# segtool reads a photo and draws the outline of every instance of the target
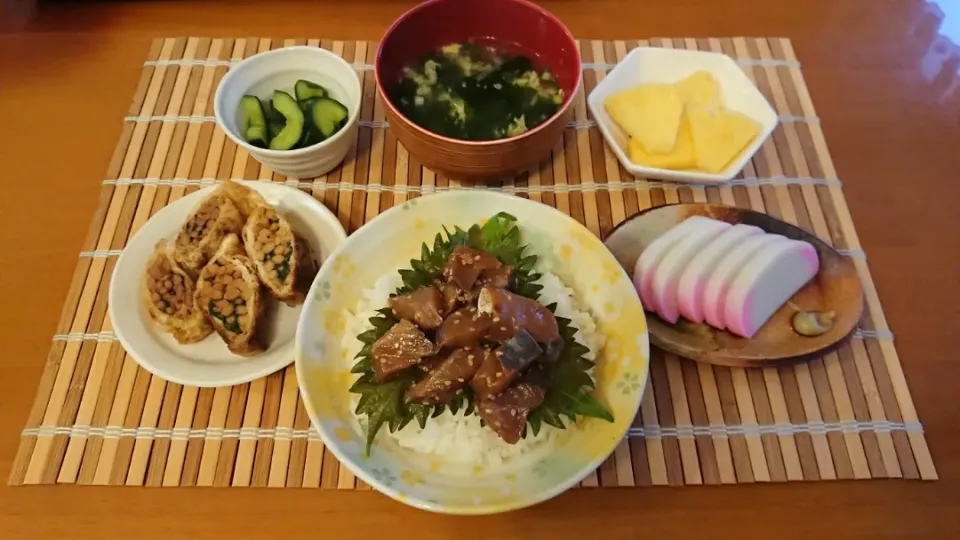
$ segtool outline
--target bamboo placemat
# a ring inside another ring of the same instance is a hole
[[[176,38],[154,41],[100,193],[100,202],[86,238],[8,483],[40,484],[273,486],[370,489],[339,464],[318,438],[299,399],[294,367],[248,384],[214,390],[180,386],[151,376],[131,359],[117,342],[106,313],[108,283],[120,250],[145,221],[163,206],[218,179],[239,178],[288,183],[310,193],[335,212],[350,233],[389,207],[425,193],[462,187],[459,182],[428,170],[406,152],[386,123],[371,69],[376,43],[305,40]],[[806,228],[853,257],[865,286],[866,313],[856,337],[836,352],[804,364],[766,369],[734,369],[698,364],[653,350],[649,387],[629,437],[583,486],[718,484],[776,481],[886,478],[933,479],[937,477],[911,397],[813,105],[789,40],[780,38],[685,39],[581,41],[587,93],[633,46],[642,45],[721,51],[734,57],[777,109],[782,123],[737,180],[719,187],[676,186],[632,177],[616,162],[586,110],[583,91],[576,97],[575,118],[549,158],[524,173],[493,186],[553,206],[570,214],[600,236],[640,209],[671,202],[710,201],[756,208]],[[319,179],[287,179],[262,167],[223,135],[211,118],[213,91],[232,62],[261,51],[293,44],[323,45],[355,65],[364,89],[359,142],[342,167]]]

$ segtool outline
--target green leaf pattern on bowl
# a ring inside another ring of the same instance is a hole
[[[640,379],[640,375],[634,372],[627,372],[617,383],[617,388],[625,395],[640,389],[642,383]]]
[[[385,485],[391,487],[396,482],[397,478],[389,469],[383,468],[375,468],[370,471],[374,478]]]

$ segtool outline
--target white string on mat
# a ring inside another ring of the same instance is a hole
[[[63,334],[54,334],[52,340],[56,342],[76,342],[89,341],[108,342],[119,341],[114,332],[107,331],[103,331],[98,333],[86,333],[78,332]],[[894,341],[894,334],[889,330],[868,330],[859,328],[854,331],[852,337],[856,339],[874,339],[882,341]]]
[[[141,115],[137,116],[124,116],[124,122],[151,122],[155,121],[166,122],[210,123],[215,122],[215,116],[186,115]]]
[[[863,329],[857,328],[851,336],[856,339],[874,339],[882,341],[894,341],[894,333],[890,330],[885,329],[875,330]]]
[[[782,123],[820,123],[820,118],[817,116],[800,116],[789,114],[779,115],[778,119]]]
[[[111,250],[106,250],[84,251],[79,252],[79,258],[106,258],[118,256],[123,253],[121,249],[113,249]],[[861,260],[866,260],[866,254],[863,250],[841,249],[836,250],[842,255],[847,256]],[[284,184],[293,187],[300,187],[297,181],[285,181]]]
[[[786,424],[760,425],[756,424],[695,426],[688,424],[665,427],[653,425],[628,429],[628,437],[691,439],[697,436],[709,436],[713,438],[728,438],[734,436],[759,436],[765,434],[791,436],[800,433],[815,435],[831,433],[857,434],[864,432],[886,433],[893,432],[924,433],[920,422],[907,422],[873,421],[861,422],[849,420],[838,422],[815,422],[804,424]],[[320,440],[318,432],[312,427],[308,429],[247,427],[230,429],[215,427],[189,429],[185,428],[164,429],[152,427],[138,427],[73,425],[69,426],[45,426],[23,429],[20,436],[49,437],[60,435],[85,438],[96,436],[108,439],[128,438],[185,440],[194,439],[217,440],[229,439],[252,440],[260,439],[293,440],[297,439]]]
[[[80,342],[85,341],[111,342],[118,341],[118,339],[114,332],[107,331],[103,331],[98,333],[84,333],[80,332],[64,334],[55,334],[53,337],[53,341]]]
[[[652,180],[596,182],[589,180],[585,180],[578,184],[527,186],[494,186],[486,185],[464,186],[396,186],[382,185],[380,179],[371,179],[368,184],[357,184],[346,182],[287,180],[284,184],[303,189],[424,194],[448,191],[467,190],[488,190],[509,193],[558,193],[636,190],[683,187],[682,184]],[[833,187],[842,187],[840,179],[804,177],[775,176],[758,178],[741,178],[709,185],[718,187],[807,185]],[[148,178],[103,179],[103,185],[149,185],[164,186],[212,185],[219,181],[213,178],[193,179],[176,178],[172,179]]]
[[[124,117],[124,122],[173,122],[202,123],[211,123],[215,122],[215,116],[193,115],[137,115]],[[788,114],[779,116],[780,123],[819,123],[820,119],[816,116],[799,116]],[[577,120],[568,123],[568,127],[580,130],[596,127],[597,123],[593,120]],[[385,121],[358,121],[360,127],[377,129],[389,127],[389,123]]]
[[[112,249],[110,250],[105,250],[83,251],[79,253],[79,258],[106,258],[115,256],[119,256],[123,251],[119,249]]]
[[[860,260],[865,261],[867,257],[865,251],[858,249],[837,249],[837,252],[844,256],[848,256]]]
[[[190,59],[161,59],[159,60],[148,60],[143,63],[144,66],[160,67],[175,66],[189,66],[212,67],[229,67],[239,62],[238,61],[224,60]]]
[[[113,250],[79,251],[79,258],[92,258],[90,259],[117,257],[122,254],[122,250],[118,249],[113,249]],[[862,250],[839,249],[838,252],[842,255],[861,260],[866,260],[866,253]],[[293,184],[289,184],[288,182],[283,183],[293,187],[297,187],[295,180]]]
[[[243,60],[217,60],[195,59],[162,59],[144,61],[143,66],[162,67],[176,66],[213,68],[220,67],[232,67]],[[801,64],[795,60],[767,59],[739,58],[734,60],[740,67],[777,67],[800,68]],[[616,67],[617,63],[601,62],[584,62],[580,65],[582,70],[596,70],[607,71]],[[365,63],[355,63],[351,64],[355,70],[368,71],[374,70],[374,65]]]
[[[800,62],[793,60],[767,59],[739,58],[734,61],[741,67],[779,67],[800,68]],[[616,67],[617,63],[603,62],[585,62],[581,64],[583,70],[588,70],[607,71]]]
[[[695,426],[687,424],[670,427],[653,426],[635,427],[628,430],[628,435],[655,439],[667,437],[684,438],[688,439],[698,436],[709,436],[713,438],[727,438],[733,436],[758,436],[767,434],[781,436],[791,436],[801,433],[813,435],[824,435],[828,433],[858,434],[864,432],[887,433],[897,431],[923,433],[923,426],[918,422],[907,422],[874,421],[864,422],[851,420],[836,422],[813,422],[806,424],[797,424],[781,423],[769,425],[748,424],[738,425],[726,425],[712,424],[708,426]]]
[[[215,185],[219,180],[210,178],[200,179],[186,179],[182,178],[168,179],[151,178],[133,179],[122,179],[103,180],[102,185],[109,185],[121,186],[136,185],[165,186],[176,187],[199,186],[208,186]]]
[[[43,436],[66,435],[73,437],[86,437],[97,436],[105,438],[168,439],[174,440],[205,439],[209,440],[236,439],[246,440],[267,439],[290,440],[298,439],[321,440],[315,429],[294,429],[290,427],[266,428],[255,427],[231,428],[210,427],[206,428],[181,428],[165,429],[150,427],[127,428],[119,426],[98,427],[83,425],[75,425],[70,427],[58,426],[49,426],[25,429],[21,435]]]

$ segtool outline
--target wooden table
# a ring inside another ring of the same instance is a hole
[[[736,537],[883,537],[947,538],[960,536],[960,431],[958,425],[960,375],[955,340],[960,331],[960,222],[955,209],[960,200],[960,87],[952,70],[924,75],[923,66],[938,26],[921,0],[809,0],[803,3],[746,0],[562,0],[540,2],[566,22],[577,37],[604,38],[714,36],[786,36],[792,38],[824,127],[897,344],[941,479],[937,482],[895,481],[831,482],[751,486],[576,490],[528,511],[477,519],[437,516],[407,508],[373,492],[234,489],[153,489],[78,487],[0,487],[0,536],[7,538],[227,538],[304,536],[462,538],[593,536]],[[7,476],[96,197],[150,38],[175,35],[309,37],[374,40],[413,1],[355,0],[351,2],[141,2],[49,6],[21,33],[0,35],[0,94],[3,195],[0,199],[0,242],[8,247],[0,261],[1,342],[7,344],[0,367],[0,478]]]

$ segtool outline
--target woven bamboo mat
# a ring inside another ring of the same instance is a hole
[[[384,120],[371,69],[376,43],[303,40],[177,38],[154,41],[100,193],[100,202],[84,244],[9,481],[13,484],[41,484],[273,486],[370,489],[339,464],[312,429],[299,397],[293,366],[251,384],[215,389],[198,389],[165,382],[138,367],[117,342],[106,314],[107,288],[117,255],[131,236],[160,207],[219,179],[239,178],[288,183],[310,193],[333,210],[351,232],[387,208],[422,194],[461,187],[459,182],[422,167],[398,142]],[[520,176],[492,186],[559,208],[600,236],[640,209],[671,202],[712,201],[762,210],[808,229],[853,257],[864,283],[867,311],[855,338],[836,352],[800,365],[762,369],[731,369],[698,364],[654,351],[648,389],[630,435],[582,486],[717,484],[775,481],[884,478],[935,479],[937,475],[818,120],[789,40],[732,38],[634,41],[581,41],[587,93],[634,45],[647,45],[721,51],[735,57],[779,112],[781,124],[739,179],[720,187],[682,187],[630,177],[606,147],[579,94],[573,121],[549,158]],[[358,146],[342,167],[319,179],[287,179],[263,168],[216,129],[211,113],[213,92],[231,62],[264,50],[292,44],[323,46],[345,56],[363,79],[364,97]]]

